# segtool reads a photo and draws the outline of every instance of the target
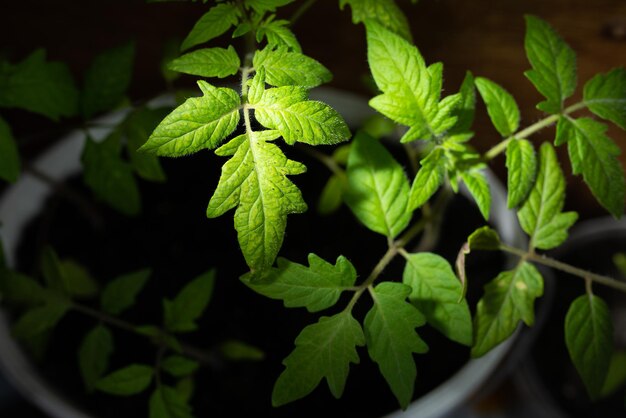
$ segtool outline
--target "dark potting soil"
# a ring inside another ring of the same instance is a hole
[[[191,402],[197,417],[263,416],[303,418],[325,416],[330,410],[337,416],[379,417],[398,409],[398,404],[364,347],[359,349],[361,364],[351,366],[344,396],[339,401],[332,397],[324,380],[310,396],[283,407],[273,408],[270,401],[273,384],[283,369],[281,362],[293,349],[295,338],[304,326],[316,322],[320,315],[310,314],[303,309],[286,309],[281,303],[255,294],[237,279],[246,271],[244,260],[238,248],[231,212],[219,219],[206,219],[205,209],[217,181],[223,160],[206,151],[191,157],[161,160],[169,179],[164,185],[141,182],[143,209],[141,216],[129,218],[99,204],[98,211],[107,224],[105,228],[94,228],[76,208],[56,196],[48,200],[45,212],[29,225],[19,250],[19,269],[35,273],[42,241],[51,244],[63,258],[72,258],[87,267],[94,277],[104,282],[124,273],[146,267],[153,268],[153,274],[147,286],[139,296],[135,307],[122,315],[124,319],[137,324],[161,324],[162,297],[174,297],[187,281],[210,268],[217,268],[217,278],[212,300],[200,323],[200,331],[180,337],[182,341],[210,350],[224,340],[237,339],[258,347],[266,353],[266,359],[258,362],[223,362],[215,368],[203,368],[196,376],[196,388]],[[359,225],[345,206],[332,216],[319,217],[314,208],[322,186],[329,175],[326,169],[297,150],[289,150],[290,157],[306,164],[309,172],[291,179],[301,188],[310,208],[306,214],[290,215],[281,256],[306,265],[306,254],[313,252],[332,263],[341,254],[351,260],[363,279],[386,250],[386,239]],[[70,313],[53,332],[41,371],[55,389],[98,418],[147,417],[148,390],[144,395],[124,398],[97,393],[86,396],[78,370],[76,353],[82,337],[97,322],[78,313]],[[417,330],[430,347],[430,353],[416,357],[418,374],[414,397],[423,395],[452,376],[469,359],[469,349],[448,341],[427,325]],[[437,252],[453,262],[460,247],[473,230],[484,223],[476,208],[464,198],[455,198],[449,206]],[[111,371],[133,363],[154,364],[156,349],[147,340],[123,331],[115,331],[115,349],[110,366]],[[477,252],[468,258],[469,288],[468,297],[473,310],[484,284],[502,269],[504,258],[498,253]],[[401,279],[403,264],[397,259],[383,274],[384,278]],[[371,304],[366,296],[355,307],[354,316],[361,321]],[[344,307],[348,298],[342,298],[335,308],[321,314],[329,315]],[[69,183],[89,195],[77,178]]]
[[[625,396],[626,388],[623,387],[610,397],[591,402],[584,386],[570,359],[564,340],[564,323],[567,311],[572,301],[585,293],[585,282],[579,278],[562,273],[555,272],[554,285],[554,296],[546,322],[538,336],[536,345],[532,352],[532,359],[536,365],[536,370],[541,382],[558,405],[569,416],[575,418],[620,418],[626,416]],[[576,241],[570,245],[566,245],[554,256],[563,261],[593,272],[617,278],[622,277],[612,261],[613,255],[619,252],[626,252],[626,232],[621,228],[610,232],[590,234],[588,239]],[[611,290],[597,284],[592,291],[606,301],[611,312],[614,328],[616,349],[622,350],[626,349],[626,319],[625,314],[626,298],[623,293]]]

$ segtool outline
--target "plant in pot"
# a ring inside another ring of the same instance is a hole
[[[163,186],[142,183],[145,193],[159,198],[144,206],[143,216],[128,220],[112,214],[114,238],[86,244],[84,234],[58,252],[69,255],[98,254],[86,267],[100,278],[112,277],[149,260],[155,272],[146,291],[157,298],[156,304],[130,308],[149,277],[145,269],[107,282],[95,303],[76,300],[98,294],[94,281],[75,262],[61,261],[50,248],[42,254],[42,283],[4,267],[2,277],[3,299],[26,308],[14,325],[14,332],[34,345],[73,310],[90,320],[70,328],[90,330],[76,339],[81,375],[99,410],[145,415],[145,407],[101,397],[100,393],[141,396],[152,417],[187,417],[199,414],[259,411],[273,403],[272,415],[315,415],[328,408],[328,393],[317,386],[325,379],[332,395],[344,401],[329,405],[339,412],[360,409],[374,417],[394,410],[386,397],[393,397],[402,409],[431,388],[418,379],[416,361],[425,370],[463,364],[468,356],[481,357],[512,336],[521,321],[532,326],[535,300],[543,294],[543,280],[534,263],[547,265],[623,292],[622,282],[572,267],[536,253],[560,246],[578,215],[563,211],[566,182],[551,143],[541,143],[538,154],[528,137],[557,124],[555,145],[567,144],[573,172],[582,176],[599,202],[617,217],[623,212],[624,182],[616,145],[606,136],[604,123],[577,114],[586,111],[625,127],[626,71],[619,69],[594,77],[585,84],[582,101],[566,106],[576,87],[575,53],[544,20],[527,15],[526,52],[532,68],[526,75],[546,100],[537,106],[548,115],[520,130],[520,113],[513,96],[495,82],[468,73],[458,92],[442,97],[442,63],[427,65],[411,38],[407,20],[394,2],[340,1],[351,8],[353,21],[365,27],[368,61],[378,93],[369,103],[378,113],[353,135],[340,112],[323,102],[309,99],[309,90],[331,79],[330,71],[303,52],[290,26],[313,2],[303,1],[291,21],[275,18],[290,0],[246,0],[213,2],[182,43],[181,56],[169,62],[168,69],[209,79],[237,77],[238,87],[198,80],[201,96],[189,98],[161,119],[150,107],[134,110],[100,142],[88,141],[83,153],[85,183],[103,200],[126,213],[136,213],[136,188],[132,171],[149,165],[149,180],[163,180],[156,157],[181,157],[210,148],[215,154],[161,161],[170,180]],[[612,331],[602,302],[587,285],[587,294],[574,303],[565,338],[573,361],[593,397],[606,378]],[[508,171],[506,205],[517,210],[519,222],[530,239],[527,248],[501,239],[495,230],[468,222],[472,208],[452,198],[464,186],[476,204],[480,218],[490,219],[493,192],[483,170],[504,152]],[[477,89],[502,140],[482,155],[470,146]],[[210,229],[198,225],[186,203],[206,175],[211,193],[206,216],[228,220]],[[320,197],[320,210],[336,217],[316,217],[309,211],[299,187],[287,177],[305,173]],[[182,273],[184,261],[216,269],[182,286],[165,275],[193,277]],[[511,269],[502,272],[502,256],[476,260],[475,250],[496,250],[519,257]],[[289,315],[274,303],[251,294],[240,282],[261,295],[324,316],[314,319],[303,310]],[[199,47],[226,33],[244,40],[243,46]],[[114,351],[112,328],[120,328],[132,349],[126,355]],[[494,273],[482,294],[471,286],[487,282],[489,278],[475,272],[484,262]],[[63,352],[72,340],[60,328],[51,334]],[[265,352],[264,364],[224,365],[234,359],[259,359]],[[3,167],[17,167],[14,152],[0,154]],[[119,257],[120,236],[127,241],[128,262]],[[361,228],[345,229],[350,209]],[[194,346],[180,335],[197,330],[198,320],[206,331],[189,336]],[[304,322],[292,348],[276,344],[291,339]],[[428,357],[440,354],[443,360],[430,368]],[[216,296],[207,315],[202,316],[215,287]],[[443,346],[426,355],[430,344],[443,340]],[[1,143],[14,149],[7,129]],[[307,166],[285,156],[292,153],[307,161]],[[384,378],[359,372],[368,366]],[[461,240],[454,242],[453,231],[463,231]],[[275,359],[289,352],[281,368]],[[261,375],[260,384],[245,373]],[[359,376],[346,384],[349,372]],[[150,321],[163,315],[162,325]],[[120,158],[124,149],[130,164]],[[379,390],[385,381],[391,391]],[[249,303],[252,314],[241,309]]]

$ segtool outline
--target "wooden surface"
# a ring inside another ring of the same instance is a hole
[[[444,62],[445,88],[450,93],[457,89],[466,71],[493,79],[505,87],[518,99],[522,112],[522,124],[528,124],[542,117],[534,106],[541,98],[524,76],[523,71],[529,68],[523,49],[524,15],[529,12],[549,21],[578,53],[579,86],[596,73],[626,64],[626,0],[420,0],[417,6],[411,6],[408,0],[399,0],[409,17],[416,43],[429,63],[440,61]],[[171,38],[184,36],[207,7],[201,3],[166,3],[146,4],[141,0],[99,0],[11,1],[1,0],[0,5],[0,52],[14,60],[20,59],[37,46],[46,47],[51,58],[68,62],[74,74],[81,74],[97,51],[135,38],[138,52],[131,96],[136,99],[154,96],[165,89],[158,70],[164,44]],[[370,94],[362,80],[367,74],[363,26],[354,27],[351,23],[349,10],[339,11],[336,0],[319,0],[308,12],[308,18],[301,20],[293,30],[299,35],[305,51],[329,67],[335,76],[331,85],[365,95]],[[588,216],[604,214],[579,178],[571,180],[568,206]],[[475,144],[484,151],[499,140],[481,109],[477,120]],[[612,128],[611,133],[622,147],[626,146],[626,135]],[[494,165],[498,174],[503,177],[504,159],[499,157]],[[17,112],[17,131],[32,129],[32,123],[21,123]],[[550,139],[554,131],[547,130],[532,140]],[[569,163],[564,163],[565,172],[570,172]],[[40,125],[45,127],[47,122],[41,119]]]

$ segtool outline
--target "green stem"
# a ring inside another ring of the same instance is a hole
[[[292,14],[290,19],[289,20],[292,27],[293,27],[298,20],[315,4],[317,0],[307,0]]]
[[[297,149],[301,150],[317,160],[324,165],[334,174],[346,180],[347,178],[345,171],[333,158],[317,150],[312,147],[305,144],[298,143],[295,145]]]

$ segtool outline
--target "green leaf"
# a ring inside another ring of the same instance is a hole
[[[435,254],[426,253],[410,254],[406,258],[407,262],[403,274],[403,283],[411,287],[409,298],[410,302],[425,316],[428,323],[452,340],[468,346],[472,345],[472,319],[467,302],[463,297],[463,286],[454,273],[449,263],[443,258]]]
[[[305,307],[311,312],[319,311],[333,306],[338,300],[342,292],[353,288],[358,274],[352,264],[343,256],[338,257],[334,266],[312,253],[308,255],[309,267],[282,258],[278,258],[278,267],[270,270],[262,281],[256,281],[249,275],[242,276],[242,281],[253,290],[269,298],[283,300],[286,307]]]
[[[581,174],[598,202],[610,212],[614,217],[619,218],[623,214],[624,208],[625,183],[623,169],[618,157],[621,149],[606,135],[607,126],[590,118],[572,119],[561,117],[557,127],[557,143],[567,142],[573,174]]]
[[[298,52],[289,51],[287,47],[279,47],[275,49],[270,46],[261,50],[257,50],[253,58],[253,64],[255,69],[264,68],[266,76],[266,82],[271,85],[276,86],[301,86],[309,88],[315,87],[332,80],[332,75],[329,70],[316,60]]]
[[[249,8],[252,8],[256,13],[261,14],[268,12],[274,12],[278,8],[293,2],[295,0],[244,0],[244,5]]]
[[[76,114],[78,106],[78,93],[69,70],[65,64],[58,62],[46,62],[44,49],[37,49],[21,62],[15,65],[0,61],[0,107],[17,108],[40,114],[56,121],[63,117],[68,117]]]
[[[295,341],[296,349],[282,361],[286,368],[281,374],[275,384],[272,395],[272,405],[277,407],[301,398],[307,395],[317,387],[324,377],[334,398],[341,398],[348,375],[350,363],[359,364],[359,358],[356,347],[365,345],[365,339],[361,326],[347,310],[330,317],[321,317],[318,322],[304,328]]]
[[[148,139],[150,134],[159,123],[164,116],[161,109],[150,109],[143,107],[136,110],[129,116],[125,122],[125,128],[127,139],[127,150],[131,165],[135,172],[142,178],[149,181],[161,182],[166,180],[166,176],[157,157],[137,150],[145,144]]]
[[[626,351],[621,351],[615,350],[612,355],[608,369],[608,372],[600,394],[601,397],[607,397],[612,395],[626,383]]]
[[[482,215],[485,220],[489,220],[491,201],[491,194],[488,182],[483,171],[479,170],[472,170],[470,171],[462,172],[461,176],[470,193],[476,202]]]
[[[100,143],[87,138],[82,156],[84,170],[82,179],[98,198],[125,215],[132,216],[138,215],[141,210],[141,200],[137,183],[133,175],[132,167],[122,159],[117,148],[111,146],[111,142],[120,141],[115,136],[120,134],[116,132],[106,140]]]
[[[164,300],[164,319],[165,327],[168,331],[175,332],[189,332],[197,329],[196,320],[201,316],[208,304],[212,295],[215,279],[215,270],[210,270],[203,274],[188,283],[178,294],[173,301]]]
[[[237,340],[229,340],[220,344],[219,349],[222,355],[227,359],[234,361],[259,361],[265,359],[265,353],[258,348]]]
[[[444,182],[446,171],[446,156],[444,150],[440,148],[435,148],[420,162],[421,166],[412,185],[409,200],[409,209],[414,210],[420,207],[429,200]]]
[[[17,145],[11,131],[10,127],[5,120],[0,117],[0,178],[12,183],[17,181],[21,168],[20,156],[19,155]]]
[[[520,112],[517,104],[514,98],[503,88],[494,82],[482,77],[477,77],[475,83],[477,88],[486,105],[488,113],[493,124],[497,131],[504,137],[510,136],[518,130],[520,119]]]
[[[347,181],[345,177],[334,174],[331,176],[322,190],[317,206],[317,210],[320,215],[330,215],[338,210],[343,202],[343,197],[347,188]]]
[[[537,160],[533,144],[524,139],[519,139],[513,138],[507,146],[506,153],[506,166],[508,171],[507,182],[508,195],[507,204],[510,209],[518,206],[524,202],[531,190],[534,184],[537,172]]]
[[[553,147],[548,143],[543,143],[540,149],[539,162],[539,169],[535,184],[526,201],[518,212],[518,219],[523,230],[531,237],[530,248],[551,249],[561,244],[567,237],[567,231],[574,223],[578,217],[575,212],[561,212],[565,198],[565,181]]]
[[[150,269],[144,269],[120,276],[109,282],[103,290],[100,303],[103,311],[113,315],[118,315],[135,304],[135,298],[145,285],[148,279],[152,273]]]
[[[187,99],[184,103],[163,119],[140,150],[154,153],[161,156],[182,156],[194,153],[205,148],[211,149],[215,148],[229,135],[234,131],[240,120],[239,110],[241,105],[240,97],[235,90],[228,88],[217,88],[203,81],[198,81],[199,86],[203,93],[201,97]]]
[[[86,120],[103,111],[111,110],[121,103],[132,78],[133,62],[135,51],[134,43],[131,42],[121,46],[104,51],[95,57],[85,75],[81,100],[81,110],[82,116]]]
[[[474,231],[468,238],[468,244],[470,250],[499,250],[501,245],[501,241],[497,231],[494,230],[487,226],[484,226]]]
[[[180,398],[184,403],[188,403],[194,394],[195,390],[195,383],[193,377],[187,377],[179,380],[176,384],[175,390],[177,391]]]
[[[307,89],[300,86],[285,86],[265,90],[260,101],[254,104],[255,116],[259,123],[267,128],[278,130],[280,134],[288,144],[292,145],[297,141],[313,145],[334,144],[347,140],[350,136],[349,128],[339,113],[326,104],[316,101],[307,100]]]
[[[67,312],[70,308],[70,304],[64,299],[56,297],[46,298],[45,304],[32,308],[25,313],[17,320],[12,329],[13,336],[19,339],[28,339],[40,335],[46,331],[54,328]]]
[[[348,188],[345,198],[348,205],[357,218],[368,228],[373,231],[391,238],[395,237],[406,228],[411,218],[411,213],[408,209],[409,184],[402,167],[385,148],[376,140],[363,133],[359,133],[353,140],[347,168]]]
[[[425,323],[424,316],[413,306],[405,301],[411,292],[410,286],[397,283],[383,282],[376,286],[372,294],[374,305],[367,314],[364,323],[365,334],[369,355],[379,366],[380,370],[403,409],[407,407],[413,396],[416,374],[416,368],[412,353],[424,353],[428,351],[428,347],[416,333],[415,328],[421,326]]]
[[[58,256],[54,249],[49,246],[45,246],[42,252],[40,263],[40,268],[47,287],[62,294],[68,294],[65,283],[62,266]]]
[[[410,27],[407,19],[403,12],[397,5],[394,0],[340,0],[340,6],[342,10],[346,4],[350,5],[352,12],[352,21],[356,24],[362,22],[366,22],[374,20],[384,27],[408,40],[412,38]]]
[[[135,332],[146,336],[151,337],[154,344],[160,346],[164,346],[172,350],[177,353],[181,354],[183,353],[183,349],[178,339],[172,335],[164,332],[161,328],[151,325],[144,325],[142,326],[138,326],[134,328]]]
[[[600,117],[611,121],[623,129],[626,129],[626,70],[623,68],[616,68],[606,74],[598,74],[586,83],[584,87],[584,101],[590,111]]]
[[[534,16],[526,15],[526,27],[525,46],[527,57],[533,69],[525,72],[526,77],[534,84],[537,89],[547,100],[538,104],[537,108],[548,113],[559,113],[562,109],[564,100],[572,95],[575,90],[577,82],[576,67],[576,54],[561,38],[548,23]]]
[[[239,20],[240,12],[235,3],[223,3],[214,6],[197,21],[191,31],[183,41],[181,47],[181,52],[195,46],[204,43],[221,35],[227,31],[232,26],[237,24]]]
[[[475,114],[476,94],[474,84],[475,80],[473,74],[468,70],[460,88],[459,92],[461,99],[459,104],[455,109],[453,113],[457,118],[455,126],[451,129],[451,133],[455,134],[469,132],[473,123]]]
[[[286,20],[273,20],[271,21],[266,21],[259,26],[256,33],[256,38],[259,43],[265,38],[267,39],[267,43],[269,47],[279,47],[284,46],[295,52],[302,52],[301,47],[294,34],[288,27],[290,22]]]
[[[473,357],[479,357],[485,354],[512,335],[521,320],[529,326],[534,324],[534,300],[543,294],[543,280],[540,274],[534,266],[526,262],[520,262],[514,270],[503,272],[485,286],[485,293],[478,303],[474,321],[474,345],[471,353]]]
[[[216,47],[212,48],[199,49],[175,59],[167,65],[170,70],[177,71],[182,73],[204,77],[214,77],[223,78],[237,73],[241,65],[240,60],[234,48],[230,45],[228,49]]]
[[[192,374],[198,369],[199,365],[196,361],[191,360],[182,356],[176,355],[172,355],[164,359],[161,365],[162,369],[174,377],[184,377]]]
[[[105,376],[97,381],[95,387],[101,391],[112,395],[125,396],[134,395],[142,392],[147,389],[152,381],[154,374],[154,369],[150,366],[139,364],[131,364],[131,365],[115,371]]]
[[[108,368],[109,360],[114,348],[113,336],[110,330],[106,327],[102,325],[98,325],[86,334],[79,348],[78,354],[78,358],[81,375],[88,392],[92,392],[95,388],[96,383]]]
[[[40,283],[36,281],[32,278],[4,267],[0,267],[0,300],[3,302],[10,302],[10,304],[32,306],[37,305],[44,301],[46,296],[46,290],[42,287]]]
[[[303,173],[306,169],[303,165],[287,158],[278,147],[268,141],[276,139],[280,135],[275,131],[262,131],[243,135],[231,141],[237,144],[226,154],[235,153],[223,167],[219,183],[208,205],[207,215],[210,219],[219,216],[236,206],[235,219],[235,228],[238,233],[239,243],[247,263],[253,271],[264,271],[272,265],[282,244],[287,221],[287,214],[305,212],[307,207],[298,188],[286,176]]]
[[[159,385],[152,394],[149,400],[149,418],[193,418],[192,410],[181,394],[177,390],[170,387],[169,386]]]
[[[613,350],[613,327],[608,306],[600,297],[587,294],[579,297],[572,302],[565,318],[565,340],[570,356],[584,383],[591,398],[596,399],[600,394],[607,376]]]
[[[90,298],[95,296],[98,294],[99,286],[97,282],[82,265],[79,264],[72,260],[63,260],[61,263],[61,269],[65,289],[69,295],[75,298]]]

